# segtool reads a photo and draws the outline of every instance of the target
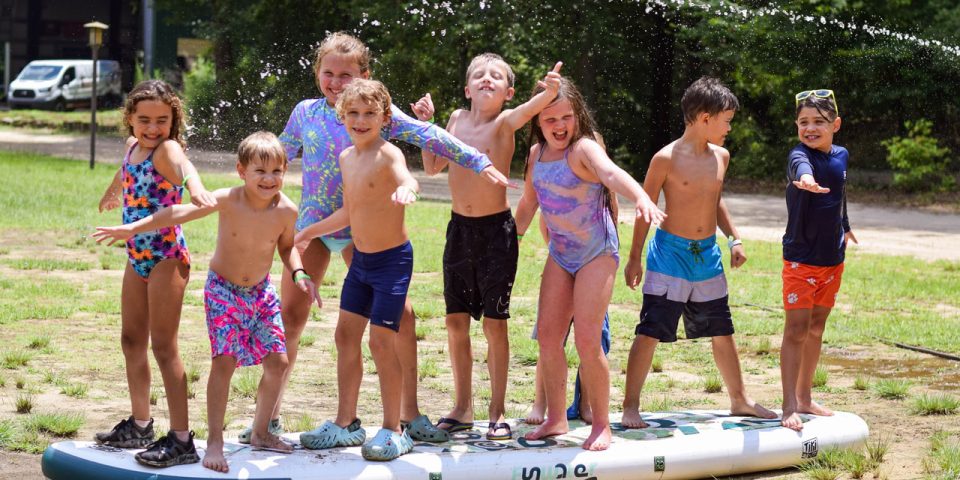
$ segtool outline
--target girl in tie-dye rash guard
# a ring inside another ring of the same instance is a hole
[[[343,206],[342,179],[339,164],[339,154],[351,145],[346,129],[336,116],[334,105],[345,86],[355,78],[370,78],[370,51],[359,39],[344,33],[333,33],[323,41],[317,51],[314,70],[317,85],[323,98],[304,100],[295,107],[283,132],[279,137],[291,159],[302,158],[302,189],[297,226],[300,230],[328,216]],[[439,127],[411,118],[392,105],[392,120],[383,133],[384,138],[401,140],[447,158],[482,175],[489,181],[506,186],[507,180],[482,153],[464,144]],[[411,424],[410,433],[414,439],[424,441],[447,441],[446,432],[438,431],[419,411],[416,396],[417,371],[416,344],[413,310],[408,301],[401,321],[398,354],[404,373],[404,385],[401,419]],[[289,272],[285,271],[281,285],[281,297],[290,368],[295,364],[299,337],[306,323],[312,303],[309,296],[302,293],[289,278]],[[312,240],[302,253],[303,266],[315,282],[321,282],[329,263],[332,252],[340,252],[348,266],[352,258],[353,249],[349,228]],[[279,419],[280,401],[272,418]],[[355,361],[361,361],[359,351]]]
[[[566,397],[567,362],[563,347],[572,317],[576,332],[575,341],[580,360],[584,390],[589,392],[588,401],[593,417],[591,432],[582,445],[584,449],[603,450],[609,447],[611,436],[608,414],[610,379],[608,363],[601,347],[602,323],[611,296],[618,263],[616,225],[610,210],[610,191],[624,195],[636,205],[637,216],[649,221],[659,222],[663,214],[633,178],[613,163],[596,140],[595,126],[581,95],[569,79],[563,78],[556,100],[532,119],[531,143],[523,195],[516,211],[517,232],[522,234],[529,226],[538,207],[542,209],[549,236],[549,255],[543,270],[538,310],[537,333],[546,405],[546,419],[536,430],[525,435],[530,441],[568,432]]]

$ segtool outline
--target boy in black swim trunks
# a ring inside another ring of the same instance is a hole
[[[448,342],[454,374],[455,406],[436,426],[452,432],[473,428],[472,375],[473,359],[469,334],[471,317],[478,320],[484,316],[483,328],[488,344],[487,362],[491,383],[488,440],[510,439],[513,433],[505,420],[505,396],[509,358],[509,345],[506,320],[509,316],[510,297],[517,266],[518,240],[516,228],[504,187],[476,181],[472,172],[456,164],[449,164],[449,181],[453,209],[447,232],[447,240],[443,261]],[[486,53],[474,58],[467,69],[465,95],[472,102],[469,110],[457,110],[451,116],[446,129],[465,143],[487,154],[497,169],[507,176],[515,148],[514,133],[554,100],[559,88],[559,63],[542,79],[546,89],[515,109],[503,110],[503,104],[514,96],[514,76],[510,66],[498,55]],[[447,160],[423,150],[424,169],[430,175],[436,174],[448,165]],[[428,93],[412,107],[421,120],[432,118],[434,108]]]

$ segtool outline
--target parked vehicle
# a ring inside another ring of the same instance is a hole
[[[90,105],[93,87],[93,69],[92,60],[36,60],[29,63],[10,84],[9,102],[12,108],[24,107],[33,108],[51,108],[55,110],[64,110],[71,109],[79,105]],[[111,60],[99,60],[97,85],[98,105],[117,102],[121,99],[121,88],[119,62]]]

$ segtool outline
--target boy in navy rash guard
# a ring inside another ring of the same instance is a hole
[[[799,431],[804,427],[799,413],[829,416],[834,412],[812,401],[812,380],[819,358],[826,320],[835,302],[841,282],[847,240],[858,243],[850,228],[846,210],[845,186],[848,158],[847,149],[832,144],[833,134],[839,130],[841,122],[832,90],[812,90],[797,94],[797,128],[801,143],[790,152],[787,174],[789,181],[786,194],[788,222],[783,241],[783,299],[786,316],[781,352],[781,369],[783,396],[783,426]]]

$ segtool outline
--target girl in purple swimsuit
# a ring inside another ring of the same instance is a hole
[[[532,119],[531,143],[536,142],[529,153],[523,195],[517,209],[516,218],[518,232],[525,232],[539,206],[546,222],[549,234],[549,255],[543,271],[538,312],[538,341],[546,389],[547,419],[540,427],[525,436],[531,440],[567,433],[569,429],[565,410],[567,368],[563,346],[571,317],[574,318],[575,341],[580,360],[593,417],[592,431],[583,444],[584,449],[605,450],[611,442],[609,417],[609,368],[600,342],[603,319],[611,296],[618,263],[619,244],[615,221],[610,212],[610,190],[629,198],[636,206],[637,216],[657,224],[665,216],[632,177],[613,163],[595,140],[595,125],[581,95],[570,80],[563,78],[556,101]]]

